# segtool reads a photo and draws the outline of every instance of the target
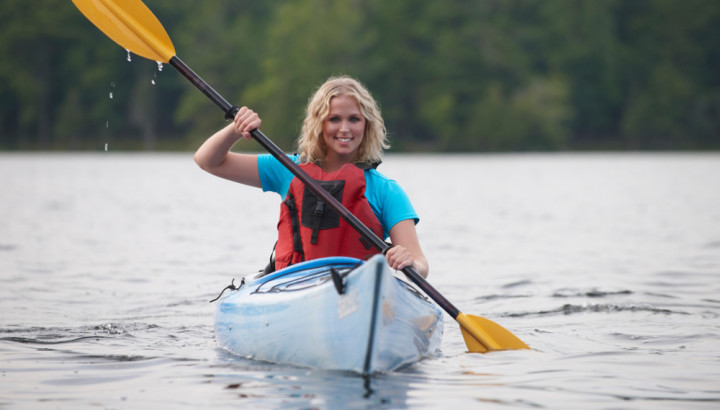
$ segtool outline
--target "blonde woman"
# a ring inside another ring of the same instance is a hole
[[[412,265],[424,278],[429,274],[428,264],[418,240],[415,225],[419,219],[406,194],[399,185],[376,170],[381,160],[383,149],[388,148],[385,126],[376,102],[366,88],[353,78],[343,76],[331,78],[321,85],[310,99],[298,144],[298,154],[290,157],[381,238],[390,240],[393,246],[385,253],[389,265],[396,270]],[[232,123],[217,132],[204,142],[194,156],[196,163],[204,170],[217,176],[279,194],[284,200],[282,204],[273,270],[306,260],[327,256],[349,256],[366,259],[379,251],[369,247],[350,226],[310,193],[304,191],[304,185],[270,154],[256,155],[229,152],[231,147],[242,138],[251,139],[250,131],[261,126],[262,121],[255,111],[242,107]]]

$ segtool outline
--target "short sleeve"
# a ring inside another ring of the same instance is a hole
[[[410,219],[417,223],[419,222],[419,218],[411,203],[410,199],[400,185],[395,181],[386,177],[375,170],[368,170],[366,173],[366,196],[374,212],[379,219],[383,227],[383,231],[384,238],[388,238],[390,230],[399,222]]]
[[[291,182],[294,176],[284,165],[270,154],[262,154],[257,157],[259,174],[262,188],[264,192],[275,192],[279,194],[281,198],[285,198]],[[296,164],[299,160],[299,156],[296,153],[295,155],[288,155]]]

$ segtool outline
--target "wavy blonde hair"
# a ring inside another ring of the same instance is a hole
[[[361,113],[366,121],[363,139],[355,159],[355,163],[376,163],[381,161],[383,150],[389,148],[386,129],[378,105],[364,85],[351,77],[343,76],[339,76],[330,78],[316,90],[309,100],[304,121],[297,145],[300,156],[300,162],[323,162],[328,151],[322,134],[323,122],[329,114],[331,99],[340,96],[352,96],[358,104]]]

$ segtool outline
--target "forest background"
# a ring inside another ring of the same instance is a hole
[[[703,150],[720,148],[720,1],[708,0],[464,0],[420,1],[379,0],[145,0],[173,39],[177,55],[232,103],[250,106],[263,115],[263,132],[287,150],[292,150],[310,93],[330,75],[348,74],[364,82],[380,103],[395,151]],[[111,41],[82,16],[70,0],[0,0],[0,150],[101,150],[106,143],[119,150],[192,150],[224,123],[222,112],[174,70],[130,54]]]

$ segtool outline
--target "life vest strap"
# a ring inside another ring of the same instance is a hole
[[[320,230],[322,219],[324,212],[325,203],[321,200],[318,200],[315,209],[314,213],[314,217],[312,227],[311,244],[317,244],[318,235]]]
[[[293,247],[294,251],[300,255],[300,262],[305,261],[305,255],[300,234],[300,223],[297,206],[295,200],[294,196],[290,191],[287,197],[284,202],[288,208],[290,215],[293,239]]]

